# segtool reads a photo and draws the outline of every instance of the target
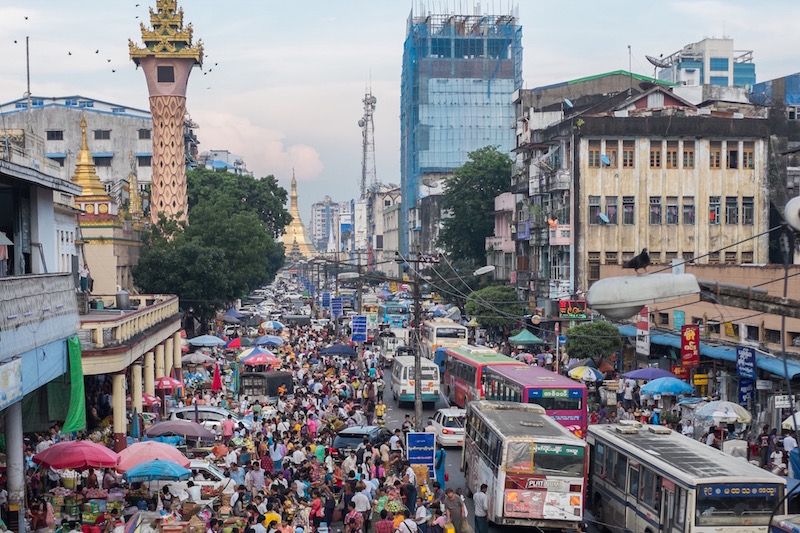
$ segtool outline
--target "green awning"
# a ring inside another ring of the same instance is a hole
[[[523,346],[536,345],[545,343],[542,339],[538,337],[526,329],[522,329],[520,332],[515,335],[509,337],[509,341],[512,345]]]

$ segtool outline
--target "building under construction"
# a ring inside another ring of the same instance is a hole
[[[514,12],[507,15],[414,14],[413,10],[408,19],[402,68],[401,121],[401,180],[402,202],[400,220],[400,246],[403,254],[418,243],[422,251],[430,251],[435,244],[440,216],[437,199],[442,193],[442,180],[465,162],[469,152],[490,145],[499,146],[501,150],[510,151],[515,143],[513,93],[522,86],[522,29]]]

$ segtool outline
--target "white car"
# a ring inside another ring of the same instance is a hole
[[[218,491],[221,487],[223,493],[232,494],[236,491],[236,483],[231,479],[225,476],[221,470],[213,464],[207,461],[199,460],[192,460],[188,468],[192,471],[192,479],[195,485],[202,487],[209,486]],[[169,486],[170,493],[177,497],[182,498],[186,496],[187,481],[154,481],[149,483],[151,494],[161,490],[165,486]],[[212,500],[208,499],[197,503],[206,504]]]
[[[434,429],[437,441],[442,447],[453,446],[464,446],[464,432],[466,409],[451,407],[437,410],[432,419],[431,425]]]
[[[173,410],[171,414],[171,419],[175,419],[186,420],[194,422],[196,417],[199,423],[212,432],[219,434],[221,433],[221,425],[230,413],[236,426],[241,422],[247,430],[253,430],[253,424],[251,420],[241,418],[240,416],[223,408],[205,405],[189,406]]]

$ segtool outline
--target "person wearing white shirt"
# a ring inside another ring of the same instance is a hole
[[[186,492],[188,496],[188,501],[198,503],[201,501],[201,487],[194,484],[193,480],[188,480],[187,485]]]
[[[788,457],[792,450],[798,447],[797,441],[793,435],[788,431],[783,440],[783,447]]]
[[[302,449],[298,447],[293,451],[291,459],[295,465],[299,465],[304,462],[306,458],[305,454]]]
[[[473,495],[474,511],[474,525],[475,533],[488,533],[488,498],[487,494],[488,486],[487,484],[482,484],[479,491]]]
[[[691,421],[687,420],[685,424],[683,425],[682,430],[682,434],[690,438],[694,438],[694,427]]]
[[[235,448],[232,448],[226,456],[225,455],[224,461],[226,466],[229,467],[233,464],[238,462],[238,455]]]
[[[404,474],[409,477],[408,478],[410,483],[414,485],[416,485],[416,476],[414,471],[412,467],[411,467],[409,463],[405,470]]]

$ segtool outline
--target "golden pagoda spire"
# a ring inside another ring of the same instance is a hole
[[[283,239],[286,254],[294,253],[298,253],[304,257],[313,257],[315,252],[313,244],[307,234],[301,219],[298,204],[297,180],[293,169],[290,192],[290,208],[289,210],[292,221],[285,227],[285,235]]]
[[[72,181],[82,187],[82,191],[81,196],[97,196],[108,197],[104,186],[96,172],[96,168],[90,151],[88,146],[87,135],[87,123],[85,118],[82,114],[80,123],[81,131],[81,147],[77,157],[75,170]]]
[[[183,8],[178,8],[177,0],[156,0],[156,10],[149,9],[151,27],[149,30],[142,22],[140,26],[144,47],[138,47],[129,39],[129,50],[131,59],[139,65],[140,60],[147,57],[166,58],[187,58],[192,59],[201,66],[204,58],[202,40],[198,40],[196,44],[193,44],[193,29],[191,24],[183,25]]]
[[[129,187],[130,189],[129,194],[130,198],[128,211],[135,220],[141,217],[143,213],[142,201],[139,189],[136,165],[136,160],[133,154],[131,152],[131,173],[129,177]]]

